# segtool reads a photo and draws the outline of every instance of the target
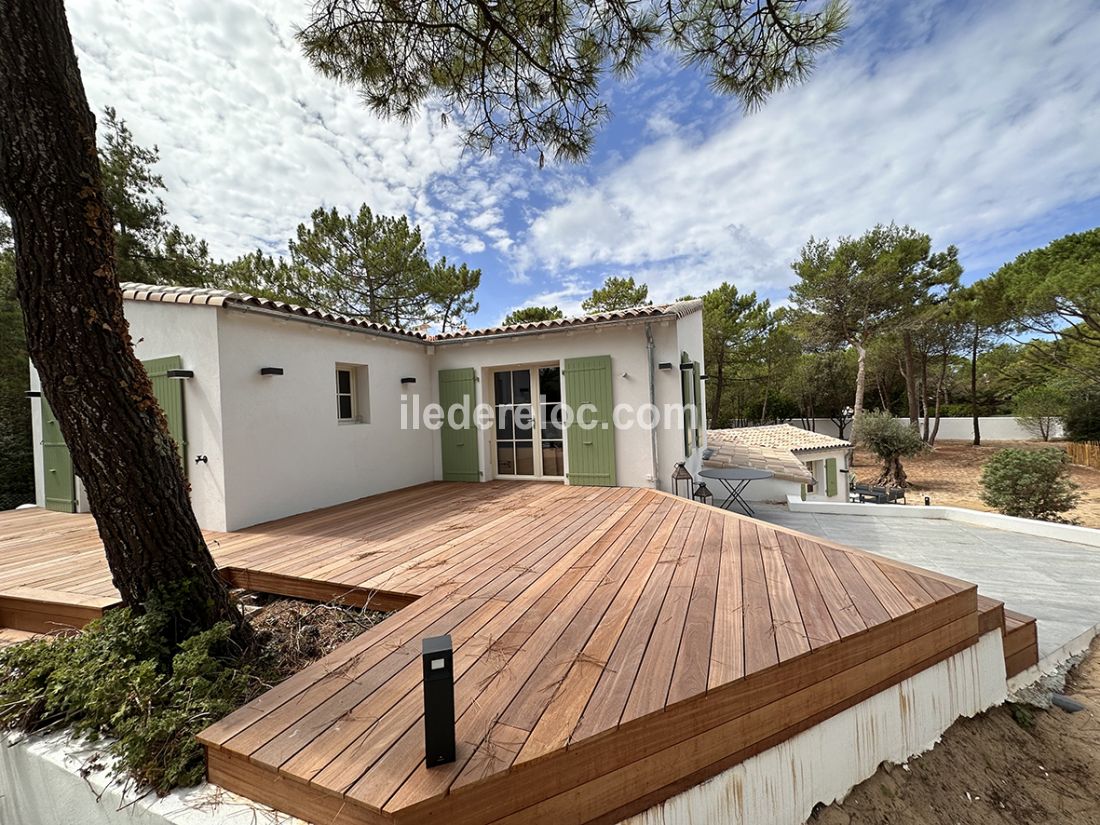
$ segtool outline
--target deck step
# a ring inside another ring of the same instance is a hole
[[[1010,678],[1037,664],[1039,660],[1036,619],[1021,613],[1005,609],[1004,646],[1006,665],[1006,674]]]
[[[989,632],[999,627],[1002,632],[1007,677],[1011,678],[1038,663],[1038,650],[1036,620],[1032,617],[1006,608],[1002,602],[979,594],[978,598],[979,618],[979,627],[982,634]]]
[[[26,586],[16,586],[0,591],[0,627],[34,633],[49,633],[61,630],[82,628],[89,622],[103,615],[104,610],[117,604],[117,597],[105,597]]]

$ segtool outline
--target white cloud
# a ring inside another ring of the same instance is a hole
[[[703,140],[668,135],[579,187],[534,218],[519,259],[522,268],[570,273],[594,268],[626,268],[650,281],[656,298],[671,298],[684,292],[700,293],[725,278],[747,288],[771,288],[776,295],[791,279],[788,263],[810,235],[858,234],[881,220],[913,224],[942,244],[963,244],[963,251],[996,243],[1020,227],[1055,209],[1100,195],[1100,74],[1092,70],[1100,20],[1071,3],[988,4],[942,25],[950,9],[930,16],[926,5],[915,7],[903,18],[906,27],[891,33],[890,43],[906,47],[900,53],[882,53],[880,31],[855,30],[846,47],[827,61],[805,85],[777,95],[762,110],[746,117],[733,117]],[[896,18],[877,23],[898,27]]]
[[[143,145],[158,144],[170,216],[187,230],[207,238],[215,255],[234,255],[260,245],[281,250],[296,225],[320,204],[351,210],[363,203],[384,214],[406,213],[423,222],[429,238],[442,228],[435,225],[437,214],[445,224],[462,221],[461,213],[433,210],[425,194],[433,179],[460,170],[476,178],[480,165],[463,153],[461,134],[430,114],[408,125],[371,116],[355,92],[317,74],[304,59],[293,37],[294,27],[305,23],[309,7],[297,1],[230,0],[130,3],[107,0],[80,0],[69,5],[70,22],[90,103],[97,114],[105,105],[115,106]]]

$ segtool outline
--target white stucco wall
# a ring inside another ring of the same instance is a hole
[[[849,499],[847,493],[849,484],[848,465],[848,449],[838,449],[836,450],[824,450],[798,454],[799,459],[814,470],[815,483],[813,491],[807,493],[807,499],[825,501],[840,501],[845,502]],[[836,491],[833,496],[827,495],[827,489],[825,463],[830,458],[837,460],[837,478]],[[797,495],[800,491],[800,486],[795,490]]]
[[[401,429],[402,393],[424,393],[429,385],[429,362],[423,344],[393,340],[346,329],[303,322],[276,316],[226,309],[218,314],[225,444],[227,525],[232,529],[432,480],[432,441],[428,432]],[[335,369],[337,363],[367,366],[369,378],[369,423],[341,423],[336,418]],[[260,376],[263,366],[282,367],[282,376]],[[416,383],[402,387],[401,377],[416,377]]]
[[[200,525],[210,529],[226,529],[223,503],[225,487],[224,465],[221,460],[220,383],[218,349],[218,309],[208,306],[126,301],[125,308],[136,356],[142,361],[167,356],[181,356],[183,368],[195,370],[195,378],[181,381],[184,397],[184,412],[187,446],[185,460],[193,507]],[[35,446],[36,504],[45,506],[41,445],[42,434],[41,406],[37,399],[33,405],[32,427]],[[78,478],[77,491],[80,511],[87,511],[87,500]],[[31,387],[35,390],[41,389],[38,378],[32,367]],[[208,463],[194,463],[197,455],[208,455]]]
[[[183,389],[186,440],[185,467],[191,488],[192,505],[200,525],[206,529],[227,530],[223,503],[226,489],[226,467],[223,460],[221,409],[222,403],[218,332],[218,309],[208,306],[126,301],[125,313],[130,324],[135,353],[141,361],[177,355],[181,356],[183,368],[194,370],[194,377],[180,382]],[[196,462],[195,457],[207,455],[207,463]]]
[[[635,410],[650,403],[649,374],[644,322],[568,330],[495,339],[483,339],[436,345],[432,356],[431,401],[438,401],[438,372],[443,369],[474,368],[478,377],[476,403],[493,404],[491,377],[493,370],[528,365],[553,363],[562,366],[567,358],[611,355],[613,401],[616,406],[624,404]],[[657,486],[668,491],[674,462],[684,460],[682,421],[678,416],[667,429],[662,423],[657,432],[659,465],[657,479],[653,478],[651,432],[638,426],[615,430],[616,478],[619,486]],[[680,350],[686,350],[702,363],[700,313],[690,317],[699,328],[697,337],[691,334],[691,322],[664,320],[651,322],[654,345],[654,365],[666,360],[678,365]],[[680,403],[680,370],[663,371],[654,369],[654,387],[657,406]],[[493,432],[484,430],[479,437],[479,460],[483,481],[495,478]],[[434,478],[441,478],[442,469],[439,432],[432,432]],[[698,464],[698,449],[693,460]]]
[[[482,339],[431,346],[275,314],[206,306],[130,301],[125,304],[137,355],[142,360],[178,354],[196,376],[183,382],[187,447],[186,463],[196,515],[204,529],[229,530],[436,479],[442,474],[438,431],[402,427],[406,411],[438,400],[438,370],[473,366],[479,374],[478,403],[492,401],[491,374],[494,368],[536,364],[563,364],[566,358],[600,355],[612,356],[613,402],[636,411],[650,402],[650,377],[644,321],[496,339]],[[651,433],[642,426],[629,426],[615,432],[617,483],[626,486],[657,486],[668,491],[674,463],[685,460],[682,415],[671,415],[657,429],[658,470],[654,479]],[[702,363],[701,313],[648,322],[654,339],[654,364],[672,362],[673,370],[652,370],[657,408],[681,404],[679,359],[683,350]],[[370,420],[363,423],[340,423],[336,417],[335,370],[337,364],[365,365]],[[479,451],[483,481],[495,477],[493,433],[489,429],[480,435]],[[36,451],[36,488],[39,506],[44,504],[41,453]],[[701,449],[685,458],[692,473],[698,471]],[[41,416],[34,404],[34,440],[41,441]],[[263,366],[281,367],[284,375],[264,377],[258,373]],[[416,378],[416,383],[402,385],[403,377]]]
[[[979,427],[983,442],[988,441],[1035,440],[1039,437],[1023,428],[1013,416],[979,417]],[[944,440],[971,440],[973,436],[973,423],[971,417],[943,417],[936,438]],[[838,436],[836,424],[828,419],[816,419],[814,430],[825,435]],[[1063,434],[1061,424],[1055,426],[1052,438],[1061,438]],[[788,422],[795,426],[805,427],[804,421],[796,418]],[[851,438],[851,426],[846,429],[845,438]]]

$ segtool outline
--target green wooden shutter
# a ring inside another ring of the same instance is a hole
[[[807,498],[807,484],[803,482],[800,486],[800,496],[802,501],[805,501]]]
[[[681,369],[681,381],[682,403],[684,408],[683,417],[683,432],[685,456],[690,456],[692,452],[692,427],[690,407],[693,386],[691,378],[687,370]],[[681,365],[691,362],[690,356],[685,352],[681,352]]]
[[[698,361],[693,361],[693,390],[694,392],[693,399],[695,414],[695,419],[694,442],[696,447],[701,447],[703,442],[703,437],[702,437],[704,424],[703,417],[704,413],[702,400],[701,367]]]
[[[182,380],[167,377],[168,370],[182,368],[182,359],[179,355],[147,360],[142,362],[152,383],[154,395],[166,418],[169,432],[175,443],[185,474],[188,468],[186,457],[186,436]]]
[[[826,495],[831,497],[837,494],[838,480],[837,460],[834,458],[829,458],[825,460],[826,482]]]
[[[480,479],[477,431],[474,425],[475,383],[475,370],[471,368],[439,370],[439,401],[444,413],[444,423],[441,431],[442,477],[448,481],[468,481],[475,482]],[[466,411],[464,426],[455,428],[446,420],[448,411],[456,405],[464,407]]]
[[[42,439],[45,505],[47,509],[63,512],[74,513],[77,508],[74,472],[70,453],[67,447],[56,419],[44,395],[41,398],[42,428]]]
[[[567,478],[572,485],[616,486],[614,430],[612,417],[613,399],[610,355],[566,359],[564,373],[565,402],[570,412],[565,434],[568,469]],[[584,417],[586,425],[596,424],[593,428],[582,427],[578,412],[585,405]]]

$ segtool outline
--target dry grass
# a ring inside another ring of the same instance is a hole
[[[962,441],[940,441],[933,450],[921,456],[905,460],[904,465],[911,487],[907,498],[910,505],[922,506],[924,495],[930,496],[932,505],[955,506],[987,511],[991,509],[981,501],[980,475],[985,462],[997,451],[1008,447],[1033,449],[1058,445],[1037,441],[1015,442],[991,442],[978,448]],[[1082,498],[1077,507],[1067,515],[1085,526],[1100,528],[1100,470],[1074,465],[1071,474],[1072,479],[1080,488]],[[865,450],[856,449],[853,470],[859,478],[871,478],[878,475],[878,460]]]

